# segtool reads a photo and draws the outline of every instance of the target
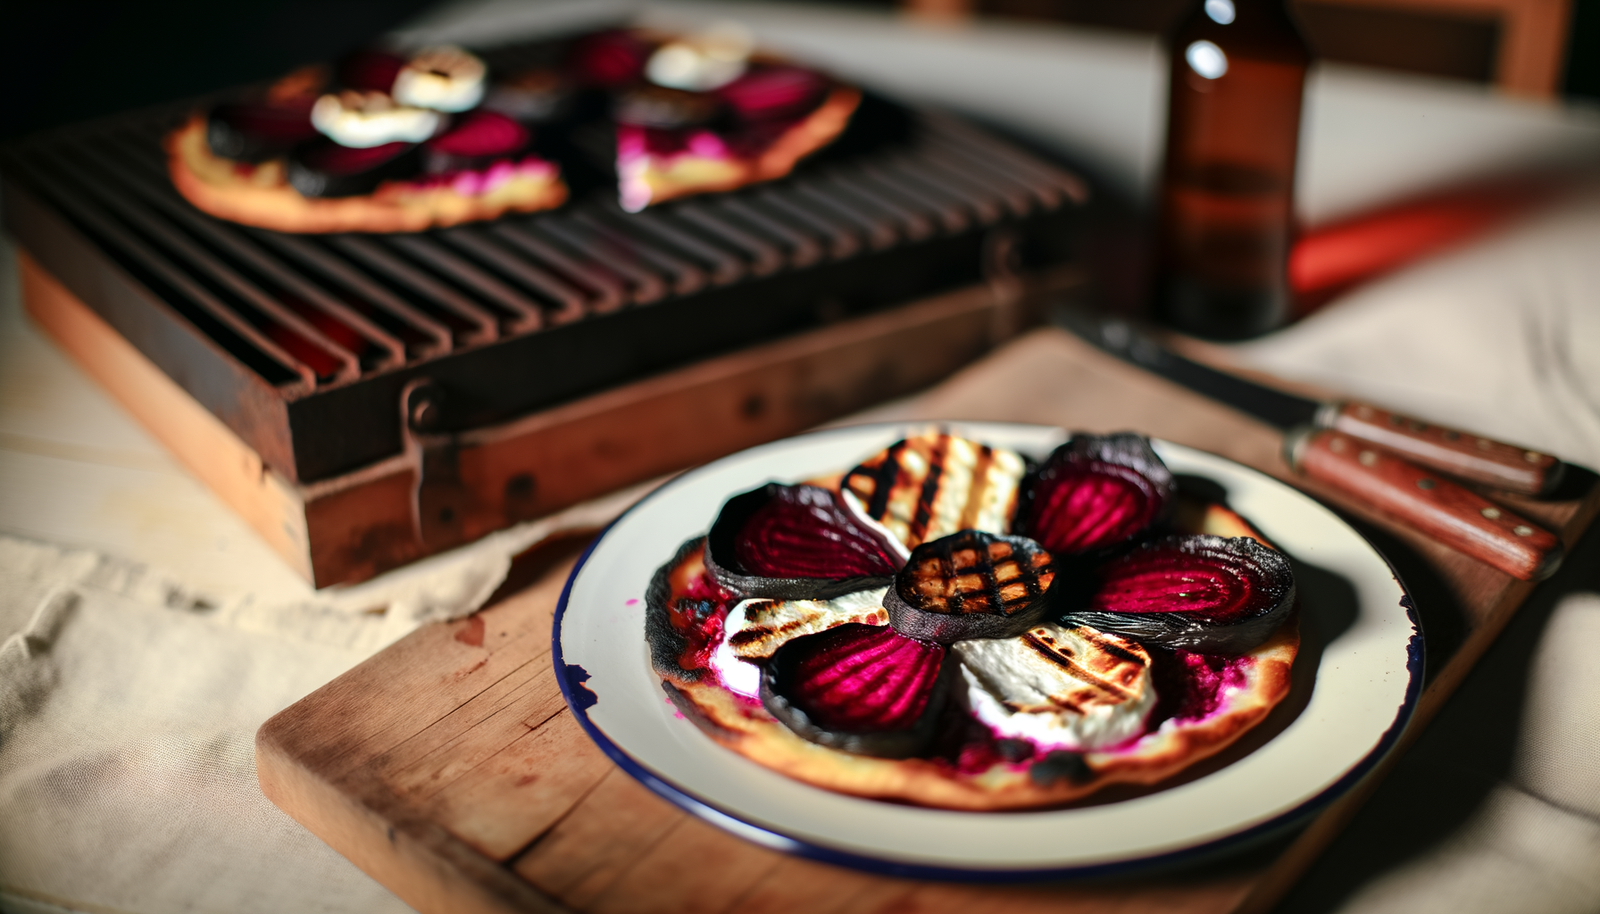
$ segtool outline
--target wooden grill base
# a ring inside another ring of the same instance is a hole
[[[1020,288],[977,286],[845,321],[592,395],[577,401],[458,436],[455,448],[464,503],[453,539],[426,541],[412,514],[418,462],[403,454],[335,478],[308,484],[290,483],[25,252],[19,251],[24,305],[41,327],[198,477],[250,524],[292,567],[318,587],[358,581],[430,554],[623,487],[798,431],[930,385],[978,356],[1028,323]],[[1066,288],[1077,281],[1077,272],[1067,269],[1037,281],[1047,289]]]

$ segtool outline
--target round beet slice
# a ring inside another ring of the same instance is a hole
[[[1171,536],[1144,545],[1099,566],[1097,586],[1082,609],[1065,613],[1062,624],[1083,624],[1151,644],[1194,651],[1235,653],[1249,650],[1268,638],[1292,608],[1296,593],[1293,573],[1286,556],[1247,537],[1229,539],[1210,535]]]
[[[815,486],[770,484],[727,500],[707,536],[706,564],[720,585],[747,597],[781,599],[826,599],[887,584],[901,563],[879,535],[854,519],[830,491]]]
[[[428,172],[440,173],[481,168],[497,159],[508,158],[524,150],[532,140],[530,131],[512,118],[498,112],[479,110],[463,115],[444,133],[429,140],[423,146]]]
[[[287,178],[291,186],[306,197],[342,197],[371,193],[385,180],[406,178],[417,174],[420,165],[415,144],[398,142],[365,148],[346,147],[325,139],[302,147],[288,161]]]
[[[470,157],[507,156],[521,150],[530,139],[529,131],[510,117],[493,111],[477,111],[469,113],[452,125],[448,131],[428,141],[427,146],[432,150],[454,156]]]
[[[901,636],[890,627],[850,624],[792,641],[780,648],[764,669],[760,693],[763,704],[774,717],[802,738],[825,746],[857,754],[899,759],[921,753],[934,738],[936,722],[948,695],[950,678],[946,671],[956,669],[957,664],[945,664],[946,647]]]
[[[594,86],[605,88],[615,87],[639,78],[654,47],[629,30],[617,29],[592,33],[577,40],[571,48],[568,59],[569,65],[581,81]]]
[[[1172,503],[1175,487],[1173,477],[1144,437],[1129,432],[1102,436],[1077,434],[1048,458],[1025,484],[1025,497],[1016,531],[1039,541],[1049,551],[1063,556],[1099,551],[1126,542],[1164,518]]]
[[[891,625],[905,636],[946,644],[972,638],[1002,638],[1016,636],[1042,621],[1047,611],[1046,595],[1055,577],[1052,556],[1032,540],[967,530],[917,546],[885,597]]]
[[[258,162],[281,155],[300,143],[320,135],[310,120],[311,98],[303,103],[279,105],[242,103],[218,105],[207,114],[206,136],[211,152],[219,157],[248,162]]]
[[[800,114],[815,106],[826,87],[826,82],[818,73],[801,67],[765,65],[753,67],[739,78],[716,91],[744,119],[782,118]]]

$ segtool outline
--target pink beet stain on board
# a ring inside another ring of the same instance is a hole
[[[485,624],[481,616],[475,615],[467,620],[465,625],[458,629],[454,636],[455,640],[472,647],[483,647],[485,635]]]
[[[626,600],[624,605],[629,606],[634,606],[639,604],[640,600],[637,598],[631,598]]]

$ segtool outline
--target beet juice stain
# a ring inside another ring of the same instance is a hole
[[[1172,38],[1168,130],[1160,204],[1158,314],[1177,328],[1209,338],[1234,339],[1256,336],[1283,324],[1291,312],[1286,266],[1293,235],[1293,191],[1304,80],[1311,54],[1280,0],[1203,0]]]

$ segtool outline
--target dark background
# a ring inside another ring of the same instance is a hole
[[[80,0],[10,0],[0,8],[0,140],[16,137],[36,130],[273,77],[299,65],[333,57],[407,21],[435,0],[145,0],[136,4]],[[1302,2],[1296,3],[1309,41],[1321,55],[1333,59],[1481,82],[1489,81],[1498,29],[1493,19],[1453,18]],[[983,15],[1064,21],[1146,32],[1162,32],[1192,0],[978,0],[976,6]],[[1569,95],[1600,99],[1600,0],[1575,0],[1563,90]],[[890,0],[852,0],[856,5],[891,6]]]
[[[327,59],[399,25],[432,4],[432,0],[139,0],[135,2],[96,2],[92,0],[8,0],[0,5],[0,122],[0,138],[12,138],[40,129],[274,77],[299,65]]]

